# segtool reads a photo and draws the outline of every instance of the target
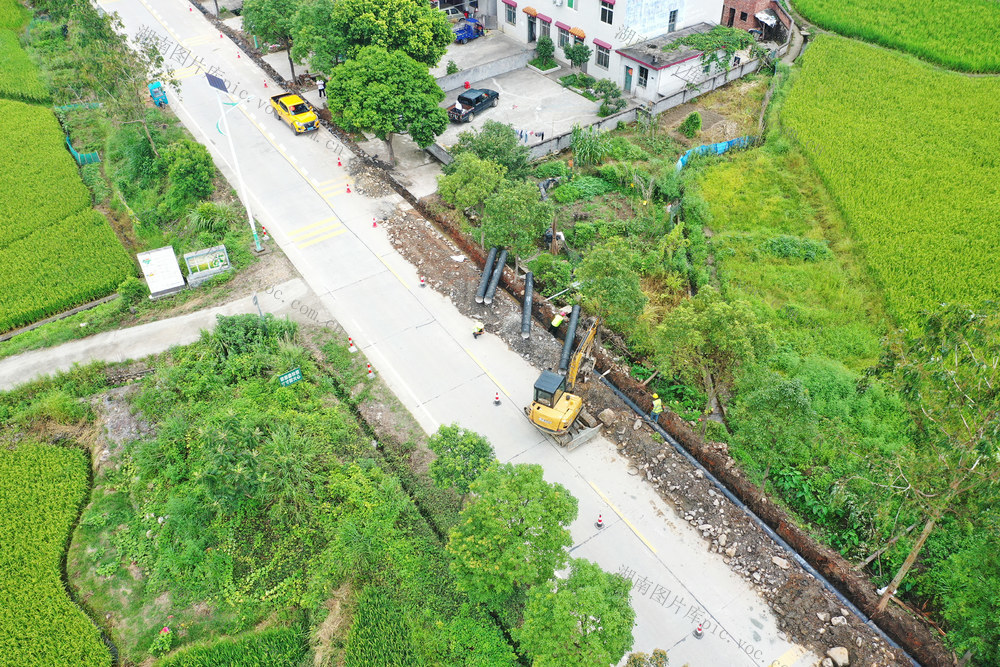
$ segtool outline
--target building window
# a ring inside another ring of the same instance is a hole
[[[601,11],[601,21],[607,24],[613,24],[613,4],[603,1],[600,3]]]
[[[559,27],[558,30],[558,47],[562,48],[570,44],[569,35],[568,31],[564,28]]]
[[[668,32],[672,32],[676,30],[676,26],[678,10],[672,10],[669,14],[668,28]]]
[[[638,81],[637,83],[638,87],[646,88],[648,81],[649,70],[646,67],[640,66],[638,73]]]
[[[596,55],[596,65],[601,68],[608,69],[610,61],[610,49],[601,46],[597,46]]]
[[[574,35],[573,37],[574,41],[574,45],[579,44],[583,44],[584,40],[578,36]]]
[[[540,37],[550,38],[550,23],[542,21],[540,23],[539,36]]]
[[[748,17],[748,13],[746,12],[741,12],[740,15],[740,21],[747,21]]]
[[[506,22],[511,25],[516,25],[516,8],[510,5],[505,5]]]

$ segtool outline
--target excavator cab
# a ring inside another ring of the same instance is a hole
[[[529,418],[535,426],[555,435],[561,435],[567,433],[582,409],[582,398],[566,392],[566,377],[549,371],[542,371],[534,385],[534,398],[530,407],[526,408]]]

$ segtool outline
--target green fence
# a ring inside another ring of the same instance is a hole
[[[82,154],[75,150],[72,145],[68,136],[66,138],[66,143],[71,153],[79,165],[91,164],[100,162],[99,154],[97,152],[83,153]]]

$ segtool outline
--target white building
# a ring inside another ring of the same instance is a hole
[[[573,42],[586,42],[592,49],[591,60],[583,67],[587,73],[599,79],[608,78],[616,82],[626,93],[640,98],[653,100],[676,91],[687,85],[699,54],[688,49],[664,53],[658,47],[688,33],[706,31],[718,23],[723,12],[723,0],[484,0],[479,3],[483,15],[496,15],[496,28],[522,42],[533,44],[542,36],[549,36],[556,45],[555,58],[568,65],[562,47]],[[644,48],[651,41],[656,45],[655,49]]]

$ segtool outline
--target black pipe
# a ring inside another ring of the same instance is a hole
[[[526,272],[521,329],[521,335],[524,340],[530,338],[530,330],[532,319],[533,285],[533,272]]]
[[[505,265],[508,252],[506,248],[501,252],[497,262],[497,265],[490,280],[489,285],[485,294],[484,299],[484,304],[491,304],[497,290]]]
[[[494,261],[497,254],[497,248],[493,246],[490,250],[483,270],[483,274],[475,296],[476,303],[483,303],[485,294],[490,277],[492,273]]]
[[[575,339],[575,335],[579,319],[580,309],[580,305],[574,305],[571,312],[570,318],[559,366],[559,373],[565,373],[568,369],[571,354]]]

